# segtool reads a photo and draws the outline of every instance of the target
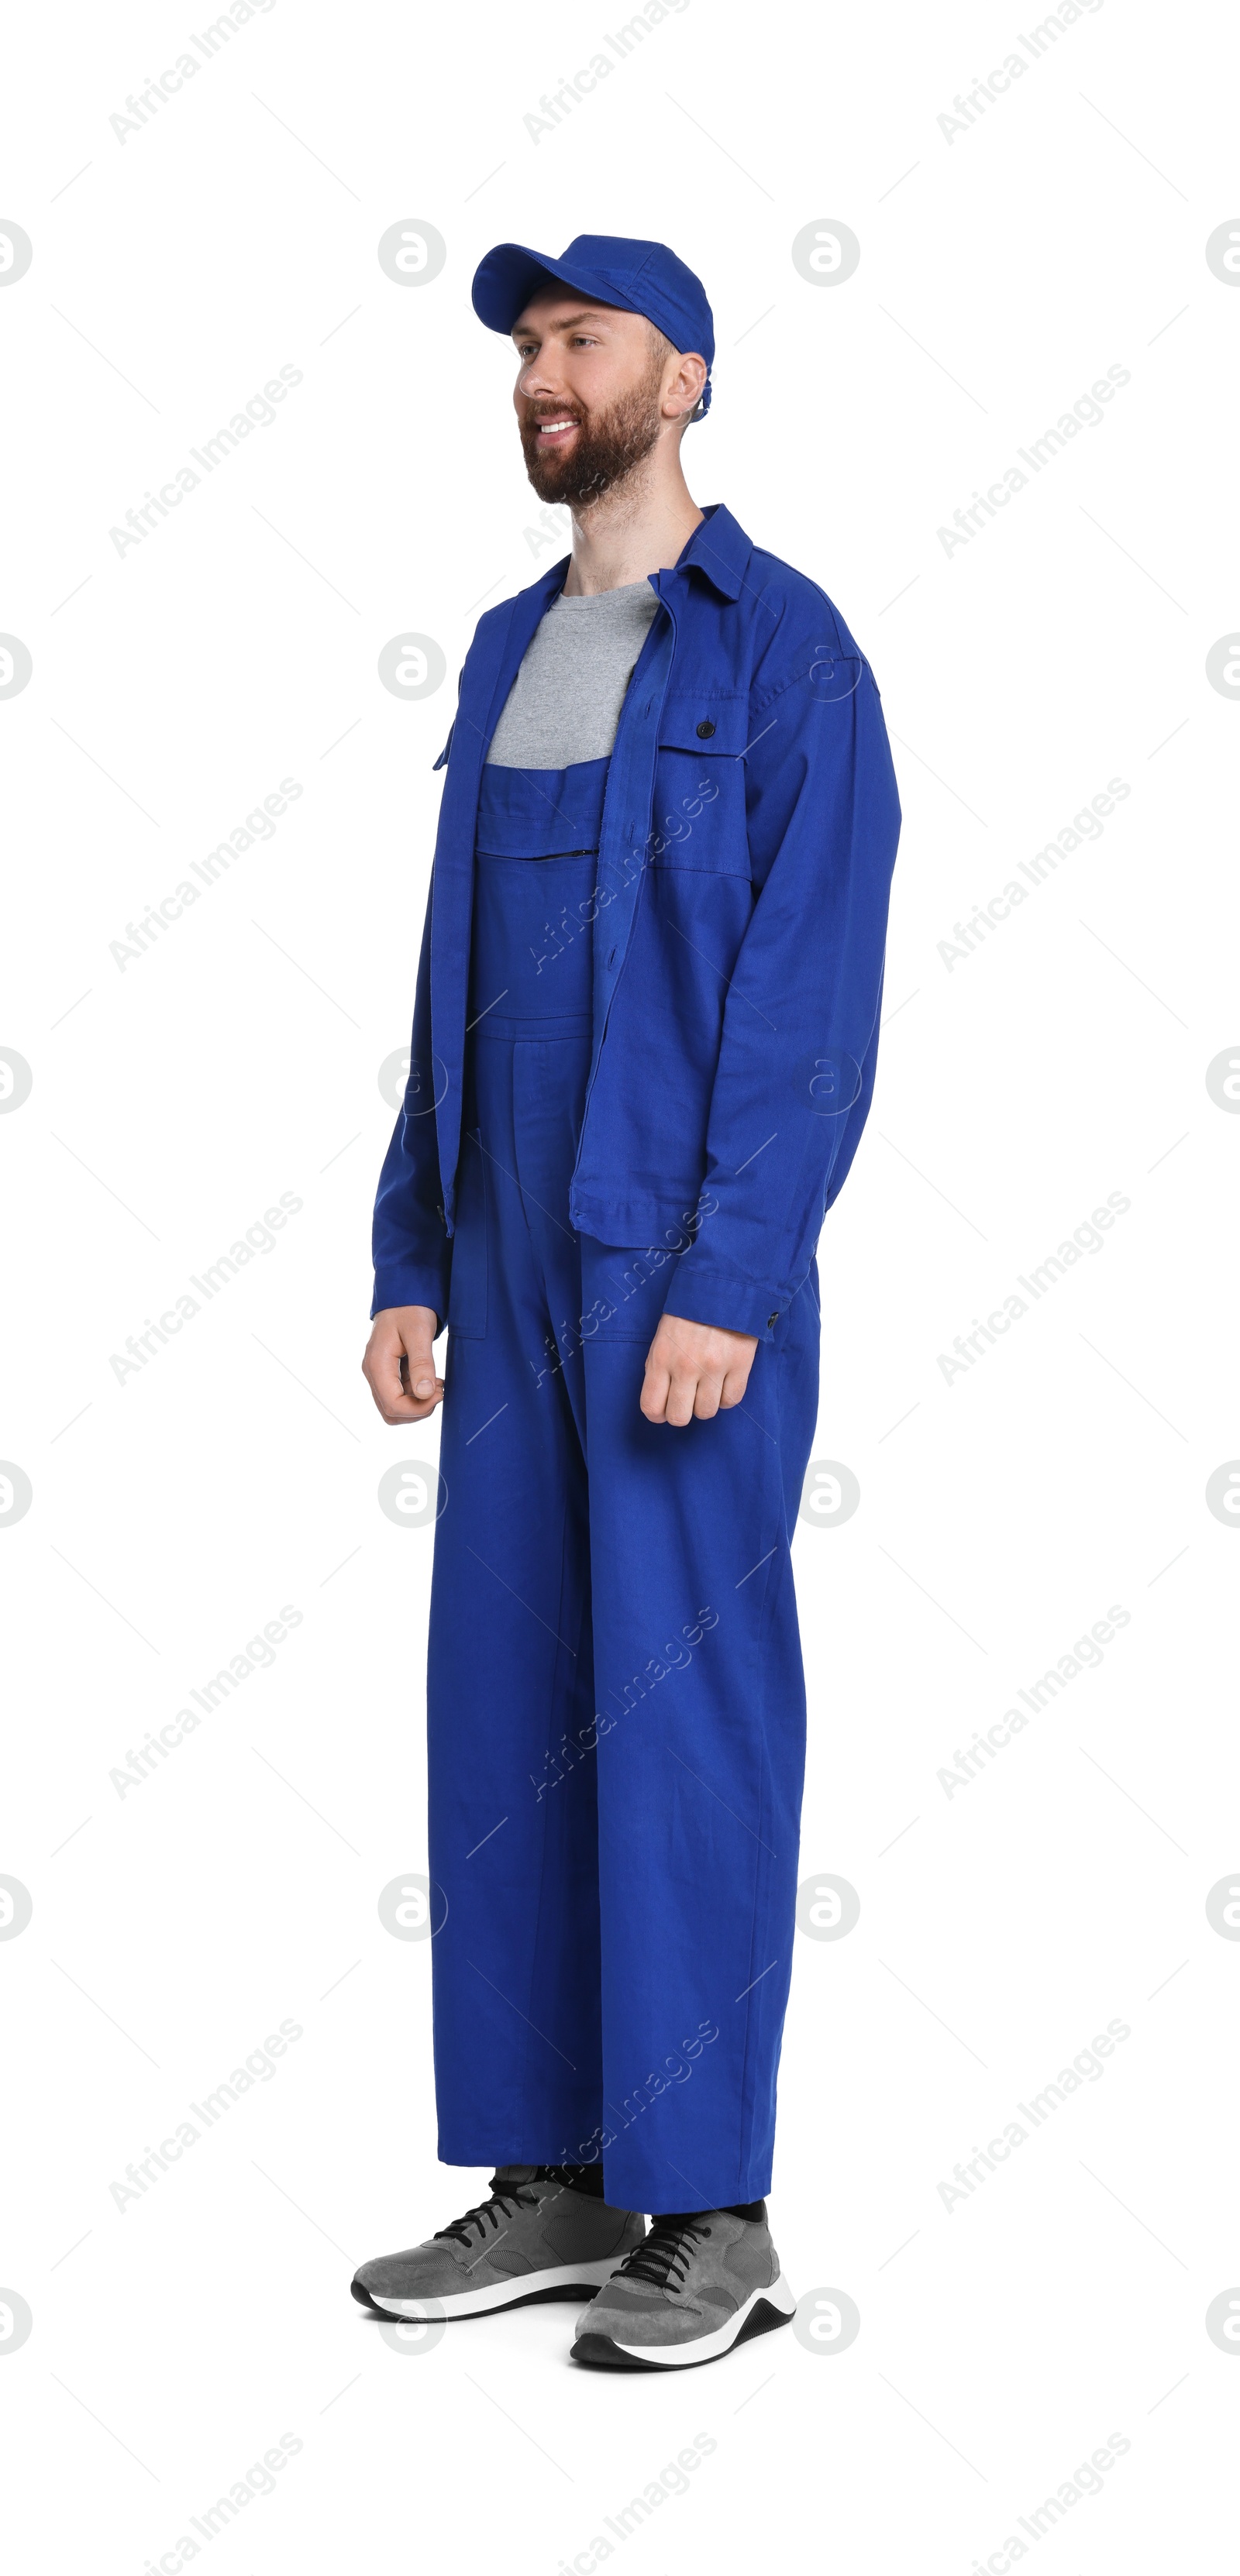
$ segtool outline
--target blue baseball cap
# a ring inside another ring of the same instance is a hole
[[[551,281],[585,294],[593,301],[641,314],[663,333],[676,351],[698,353],[706,360],[708,375],[693,419],[703,418],[711,402],[710,370],[714,354],[713,316],[701,280],[668,248],[661,243],[611,236],[577,236],[558,259],[510,242],[498,245],[480,262],[471,285],[474,310],[488,328],[507,336],[532,295]]]

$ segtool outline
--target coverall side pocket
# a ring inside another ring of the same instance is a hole
[[[580,1237],[583,1313],[579,1331],[584,1342],[596,1337],[601,1345],[623,1341],[650,1347],[675,1270],[675,1256],[658,1243],[638,1250],[609,1246],[584,1236]]]
[[[466,1131],[462,1136],[455,1231],[453,1236],[447,1323],[451,1334],[465,1338],[484,1338],[487,1330],[488,1296],[488,1188],[486,1162],[477,1131]]]

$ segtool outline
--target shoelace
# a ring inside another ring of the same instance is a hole
[[[533,2186],[546,2179],[548,2169],[539,2167],[530,2183],[499,2185],[498,2173],[493,2175],[491,2192],[487,2201],[472,2208],[443,2230],[435,2231],[434,2241],[453,2239],[468,2248],[471,2242],[470,2229],[476,2227],[479,2240],[484,2238],[488,2223],[498,2233],[501,2217],[505,2218],[517,2207],[537,2207],[537,2194]]]
[[[677,2214],[655,2220],[644,2240],[630,2251],[617,2269],[625,2276],[646,2281],[675,2295],[680,2291],[695,2241],[708,2237],[712,2231],[697,2215]]]

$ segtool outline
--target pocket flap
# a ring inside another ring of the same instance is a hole
[[[723,754],[738,758],[748,746],[748,702],[746,697],[724,697],[686,693],[668,697],[660,720],[658,739],[660,748],[678,749],[706,756]]]

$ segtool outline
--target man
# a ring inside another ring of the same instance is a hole
[[[714,2358],[794,2312],[767,2226],[777,2071],[793,1935],[806,1713],[789,1548],[816,1421],[818,1330],[816,1237],[852,1160],[872,1095],[887,905],[900,813],[876,686],[824,592],[751,542],[723,507],[697,508],[681,471],[681,439],[710,403],[714,324],[701,282],[661,244],[583,235],[558,259],[501,244],[476,271],[474,310],[517,348],[515,407],[530,482],[572,513],[572,555],[479,621],[451,729],[405,1099],[378,1186],[373,1327],[363,1366],[384,1421],[416,1424],[444,1404],[428,1677],[435,2058],[441,2160],[496,2167],[490,2198],[421,2246],[362,2266],[354,2294],[384,2314],[462,2316],[554,2297],[586,2298],[573,2356],[611,2366],[674,2367]],[[431,1352],[447,1321],[446,1379]]]

